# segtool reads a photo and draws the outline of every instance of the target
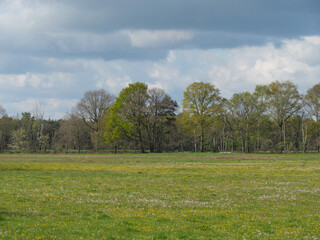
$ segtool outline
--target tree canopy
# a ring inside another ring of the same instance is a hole
[[[195,136],[197,131],[201,138],[200,145],[200,151],[203,152],[204,150],[204,137],[206,128],[212,123],[213,117],[217,115],[221,109],[221,102],[220,91],[211,84],[202,82],[194,82],[188,86],[184,92],[183,105],[183,113],[185,121],[184,122],[189,128],[193,128]]]
[[[194,82],[185,89],[182,104],[182,109],[178,109],[178,105],[164,89],[158,88],[150,88],[147,84],[138,82],[130,84],[121,90],[119,95],[115,98],[104,90],[95,90],[86,92],[81,100],[77,103],[72,112],[60,120],[44,119],[44,109],[37,105],[33,113],[25,112],[13,117],[7,115],[5,109],[0,105],[0,152],[10,151],[41,152],[52,151],[56,152],[113,151],[169,152],[174,151],[217,151],[224,152],[228,151],[255,152],[299,152],[316,151],[320,153],[320,84],[316,84],[303,95],[292,81],[274,81],[269,84],[263,85],[257,85],[253,92],[246,91],[237,93],[228,98],[223,98],[220,94],[220,90],[212,84],[203,82]]]

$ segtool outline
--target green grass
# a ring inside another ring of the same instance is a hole
[[[315,154],[280,155],[228,154],[201,154],[181,153],[170,154],[76,155],[72,154],[60,155],[47,154],[43,155],[14,154],[0,155],[0,239],[212,239],[216,238],[231,239],[320,239],[320,156]]]

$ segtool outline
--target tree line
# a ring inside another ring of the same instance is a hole
[[[320,152],[320,84],[316,84],[304,94],[299,93],[297,86],[291,81],[275,81],[267,85],[257,85],[254,92],[248,92],[236,93],[229,99],[222,97],[219,89],[210,83],[194,82],[185,89],[181,109],[163,88],[149,88],[147,84],[138,82],[123,88],[117,97],[112,95],[103,89],[86,92],[82,98],[64,119],[56,120],[44,119],[43,109],[37,108],[33,113],[25,112],[19,116],[13,117],[8,116],[4,108],[0,105],[0,151],[29,152],[83,152],[101,152],[105,151],[120,152],[136,151],[143,152],[167,152],[188,151],[203,152],[207,151],[216,152],[305,152],[309,151]]]

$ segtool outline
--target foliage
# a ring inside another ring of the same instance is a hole
[[[183,105],[183,111],[185,126],[190,129],[193,129],[194,137],[200,136],[200,151],[203,152],[205,148],[204,143],[205,131],[212,123],[214,119],[213,117],[218,115],[219,111],[221,111],[221,99],[219,90],[215,88],[212,84],[208,83],[200,82],[194,82],[188,86],[184,92]]]
[[[259,95],[256,93],[252,94],[248,92],[243,92],[245,93],[234,94],[232,98],[228,101],[227,106],[231,116],[234,123],[235,127],[234,127],[240,135],[242,139],[242,148],[244,152],[249,152],[250,143],[251,135],[255,130],[259,130],[260,117],[261,117],[265,110],[264,102],[259,102]]]
[[[287,148],[286,137],[286,131],[285,129],[287,120],[296,113],[303,107],[302,96],[298,91],[297,86],[290,81],[281,82],[275,81],[268,85],[267,93],[269,109],[269,113],[278,126],[280,131],[280,137],[279,144],[281,144],[281,152]]]
[[[320,84],[317,84],[308,90],[305,98],[308,109],[307,110],[312,118],[315,118],[315,121],[320,122]]]
[[[26,134],[23,151],[28,152],[66,151],[131,151],[152,152],[193,151],[238,152],[320,152],[320,129],[319,125],[320,107],[320,85],[317,84],[308,90],[306,95],[302,97],[293,81],[274,81],[267,85],[257,85],[254,92],[244,92],[236,93],[228,99],[222,98],[218,89],[210,83],[196,82],[189,85],[184,92],[182,112],[178,112],[178,104],[161,88],[149,88],[145,83],[134,83],[123,89],[114,103],[113,97],[104,90],[87,91],[77,104],[71,114],[67,114],[63,120],[43,119],[44,111],[37,105],[33,113],[24,112],[14,117],[8,116],[4,108],[0,106],[0,152],[11,151],[14,140],[14,132],[20,129],[24,130]]]
[[[18,129],[12,132],[11,140],[11,144],[8,146],[14,150],[21,151],[25,151],[27,146],[27,133],[25,129],[21,128]]]
[[[175,119],[176,115],[175,113],[178,106],[176,102],[172,100],[170,96],[162,89],[157,88],[148,89],[147,112],[146,120],[144,124],[147,132],[149,147],[151,152],[157,151],[158,152],[162,152],[165,139],[165,136],[169,133]]]
[[[162,144],[164,135],[167,131],[170,121],[174,119],[177,106],[176,102],[171,99],[170,96],[165,93],[164,90],[155,88],[149,90],[146,84],[137,82],[128,86],[121,91],[110,111],[106,125],[106,130],[105,137],[107,142],[115,144],[116,149],[119,141],[124,139],[126,140],[135,142],[139,145],[141,152],[145,152],[145,145],[149,146],[150,151],[153,152],[157,149],[157,151],[162,151]]]
[[[117,140],[123,138],[137,142],[140,146],[141,152],[144,152],[143,135],[143,122],[146,117],[146,102],[148,98],[147,92],[147,88],[148,88],[146,84],[137,82],[138,83],[131,84],[126,88],[122,89],[119,95],[115,100],[115,104],[111,107],[109,119],[106,126],[106,133],[105,135],[107,142],[111,142],[116,144]]]

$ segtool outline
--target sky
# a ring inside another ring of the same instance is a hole
[[[320,82],[320,0],[146,0],[0,0],[0,103],[11,117],[23,112],[31,112],[41,106],[46,118],[57,119],[62,118],[71,110],[87,91],[103,88],[115,96],[130,83],[139,82],[147,83],[151,87],[159,87],[165,89],[168,94],[181,105],[185,87],[196,81],[208,82],[220,89],[222,96],[229,98],[232,94],[247,91],[253,91],[257,84],[267,84],[276,80],[282,81],[291,80],[297,85],[301,93]]]

